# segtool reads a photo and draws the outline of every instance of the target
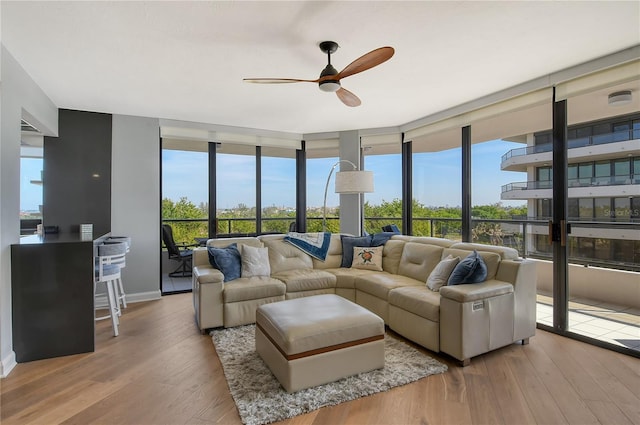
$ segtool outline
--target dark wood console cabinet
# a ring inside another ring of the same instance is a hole
[[[103,239],[91,240],[82,240],[79,234],[30,236],[21,239],[20,244],[11,245],[12,277],[12,314],[13,346],[17,362],[23,362],[94,351],[94,335],[95,331],[94,310],[94,268],[93,263],[95,244]]]

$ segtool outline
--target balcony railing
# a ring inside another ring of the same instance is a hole
[[[627,175],[608,176],[598,177],[592,177],[568,179],[568,187],[583,187],[606,186],[610,186],[631,185],[640,184],[640,174],[631,174]],[[552,189],[553,183],[549,180],[544,181],[534,181],[510,183],[502,186],[501,191],[502,193],[519,190]]]
[[[533,234],[532,228],[548,227],[548,219],[488,219],[474,218],[472,222],[472,236],[475,243],[487,244],[511,247],[517,250],[520,256],[551,260],[551,252],[549,246],[539,246],[534,242],[534,238],[546,235]],[[414,230],[412,235],[438,237],[460,241],[462,222],[460,218],[433,217],[414,217],[412,225]],[[640,271],[640,251],[626,250],[632,256],[621,260],[618,254],[603,256],[600,249],[598,254],[591,256],[578,255],[574,252],[569,255],[569,263],[636,271]],[[176,238],[176,241],[193,243],[195,238],[207,238],[207,219],[166,219],[162,221],[174,226],[174,234],[180,234],[180,230],[189,230],[189,234],[182,239]],[[573,229],[584,228],[610,229],[616,231],[637,229],[638,223],[635,219],[630,221],[585,221],[572,219],[570,223]],[[225,218],[219,220],[219,230],[221,230],[220,221],[227,232],[218,232],[218,238],[245,236],[255,236],[255,233],[242,233],[234,232],[238,224],[253,220],[255,226],[255,219],[237,218]],[[369,233],[378,232],[382,225],[402,222],[401,217],[367,217],[365,221],[365,227]],[[322,223],[322,217],[307,217],[308,231],[320,231]],[[263,220],[263,225],[267,222],[277,222],[289,225],[291,218],[270,218]],[[330,217],[326,219],[335,225],[340,219],[336,217]],[[569,246],[577,246],[574,237],[569,236]],[[594,243],[601,244],[611,240],[599,238]],[[615,248],[609,248],[613,253]],[[317,225],[319,229],[312,229]],[[287,233],[285,231],[275,233]]]
[[[567,141],[569,149],[584,147],[589,146],[607,144],[627,141],[631,140],[640,139],[640,130],[636,129],[634,130],[622,131],[580,138],[570,139]],[[513,149],[502,156],[501,161],[503,163],[510,158],[520,156],[538,153],[551,152],[552,150],[552,143],[544,144]]]

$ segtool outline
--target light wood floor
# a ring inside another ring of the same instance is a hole
[[[130,305],[122,317],[119,337],[113,339],[108,321],[97,323],[97,352],[20,364],[1,382],[1,421],[3,425],[14,424],[240,424],[239,418],[210,337],[201,335],[194,325],[190,293],[163,297],[158,301]],[[284,422],[288,424],[582,424],[640,424],[640,360],[538,330],[528,346],[513,345],[473,359],[470,366],[461,368],[445,356],[433,356],[449,365],[449,371],[386,392],[310,413]]]

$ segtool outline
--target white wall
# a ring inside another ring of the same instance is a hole
[[[145,301],[160,298],[160,168],[159,119],[118,115],[114,115],[112,130],[112,209],[111,213],[112,235],[123,235],[132,237],[132,248],[126,259],[127,265],[123,272],[123,279],[128,302]]]
[[[13,351],[12,336],[11,281],[11,264],[10,245],[19,242],[20,180],[20,121],[23,116],[29,119],[31,123],[47,135],[56,136],[58,129],[58,109],[5,48],[1,45],[0,56],[0,206],[0,376],[6,376],[15,365],[15,355]]]

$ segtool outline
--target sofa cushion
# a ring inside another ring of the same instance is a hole
[[[440,295],[436,292],[429,290],[425,285],[419,286],[410,286],[393,289],[389,294],[388,299],[390,305],[393,305],[407,311],[434,322],[439,322],[440,318],[439,309],[440,311]]]
[[[355,285],[357,290],[370,294],[386,301],[388,298],[389,291],[396,288],[406,286],[425,286],[424,281],[418,281],[412,278],[401,275],[393,275],[386,272],[378,272],[355,277]]]
[[[481,256],[475,250],[458,263],[451,274],[447,283],[449,285],[469,284],[478,283],[485,281],[487,277],[487,268],[485,263]]]
[[[261,237],[261,240],[264,244],[264,246],[269,248],[269,261],[272,274],[282,271],[300,269],[311,269],[313,266],[312,257],[296,247],[284,241],[284,235],[266,235]]]
[[[398,270],[404,247],[405,243],[404,241],[391,239],[384,245],[383,254],[383,270],[390,273],[394,274],[398,274]]]
[[[410,277],[424,283],[431,272],[441,260],[442,252],[444,248],[439,246],[412,242],[406,242],[404,247],[398,269],[398,274]]]
[[[450,246],[451,248],[465,250],[469,251],[476,250],[479,252],[488,252],[495,253],[499,255],[501,259],[510,259],[514,260],[519,258],[519,254],[517,250],[513,248],[502,246],[482,244],[478,243],[458,242]]]
[[[336,276],[324,270],[308,269],[298,269],[294,270],[282,271],[274,274],[271,276],[285,283],[287,293],[317,290],[335,288],[336,284]]]
[[[379,246],[375,247],[353,247],[353,261],[351,267],[358,269],[364,269],[378,271],[382,271],[382,258],[383,246]]]
[[[256,276],[248,278],[240,278],[229,282],[224,285],[223,298],[224,303],[240,302],[249,300],[260,299],[278,296],[284,296],[286,291],[286,287],[284,283],[276,279],[265,276]]]
[[[338,267],[339,268],[326,269],[326,271],[336,276],[336,288],[355,289],[355,281],[356,277],[366,275],[372,274],[376,274],[377,272],[371,270],[367,270],[350,268],[346,268]]]
[[[453,257],[452,255],[448,255],[445,259],[441,260],[436,267],[432,271],[427,279],[426,286],[432,291],[438,291],[442,286],[446,285],[448,281],[451,274],[456,266],[460,261],[460,257]]]
[[[236,243],[233,243],[227,246],[219,248],[211,246],[207,247],[210,265],[219,270],[223,273],[225,282],[239,278],[241,275],[241,256]]]
[[[271,273],[269,261],[268,248],[258,248],[250,246],[243,247],[241,258],[242,264],[241,277],[264,276],[269,276]]]
[[[496,280],[487,281],[475,284],[468,284],[448,286],[443,286],[440,291],[441,298],[449,299],[461,303],[466,303],[490,298],[500,296],[506,294],[510,294],[514,292],[514,287],[512,284]]]
[[[312,257],[313,267],[315,269],[330,269],[337,268],[341,267],[342,259],[342,250],[341,235],[336,233],[331,235],[331,238],[327,255],[324,261],[321,261],[317,259]]]

